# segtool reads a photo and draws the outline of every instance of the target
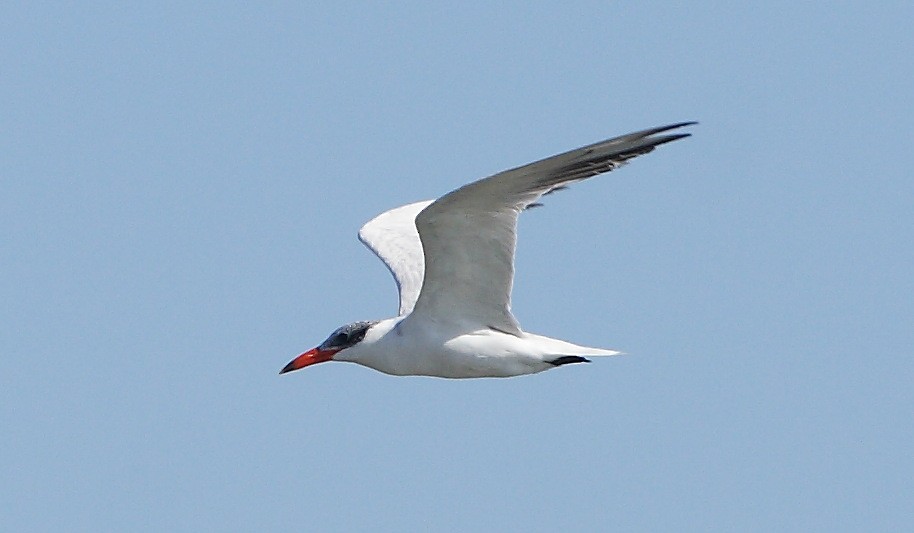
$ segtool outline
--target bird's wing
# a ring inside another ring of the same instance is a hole
[[[520,326],[510,311],[510,298],[513,280],[517,217],[521,211],[535,203],[541,196],[570,184],[617,168],[632,158],[652,151],[656,146],[685,137],[690,134],[658,134],[695,123],[685,122],[636,132],[593,144],[497,174],[466,185],[445,195],[421,211],[415,219],[424,252],[424,282],[410,320],[428,319],[435,322],[456,324],[465,328],[487,327],[515,335],[521,335]]]
[[[422,246],[415,222],[416,215],[433,201],[423,201],[402,206],[382,213],[365,224],[359,231],[359,239],[383,261],[393,275],[399,290],[399,315],[403,316],[412,310],[417,299],[422,285],[424,266]]]

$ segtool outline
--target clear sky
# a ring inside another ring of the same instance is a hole
[[[469,2],[446,8],[425,3],[331,3],[321,8],[305,2],[3,3],[0,13],[0,527],[4,531],[243,531],[359,530],[644,531],[901,530],[914,528],[914,74],[911,2],[638,2]],[[665,146],[622,169],[572,187],[521,218],[513,309],[526,330],[630,353],[522,378],[460,381],[391,377],[354,365],[330,363],[278,377],[281,366],[346,322],[394,315],[397,291],[386,270],[355,238],[361,224],[383,210],[436,196],[491,173],[631,130],[695,119],[694,137]]]

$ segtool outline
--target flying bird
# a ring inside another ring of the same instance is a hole
[[[353,322],[336,329],[323,343],[291,360],[279,374],[327,361],[353,362],[392,375],[418,375],[451,378],[506,377],[536,373],[568,364],[589,362],[588,357],[616,355],[618,351],[583,346],[523,331],[511,311],[510,299],[513,280],[517,218],[523,210],[539,205],[540,197],[582,180],[619,168],[630,159],[652,151],[656,146],[690,136],[686,133],[665,133],[696,123],[684,122],[640,131],[592,144],[472,182],[435,200],[408,204],[383,213],[363,225],[358,238],[386,264],[399,287],[399,313],[392,319]]]

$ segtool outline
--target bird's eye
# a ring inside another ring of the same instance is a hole
[[[347,344],[349,340],[349,335],[344,332],[340,332],[333,336],[332,341],[332,345],[339,346]]]

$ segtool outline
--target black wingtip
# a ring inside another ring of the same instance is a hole
[[[591,361],[585,357],[579,356],[569,355],[565,355],[552,360],[546,361],[546,362],[555,366],[559,366],[567,364],[578,363],[590,363]]]
[[[693,134],[689,133],[682,133],[680,134],[674,134],[658,137],[652,138],[653,142],[652,146],[657,146],[677,140],[689,137]]]
[[[654,137],[657,134],[681,128],[698,124],[698,121],[687,121],[651,129],[644,132],[646,134],[641,138],[649,139],[655,142],[654,146],[691,136],[691,133],[676,133]]]
[[[686,121],[647,129],[625,135],[613,140],[629,142],[650,137],[657,134],[688,126],[697,125],[698,121]],[[677,134],[680,135],[690,135],[688,134]]]
[[[688,126],[696,125],[700,122],[696,121],[686,121],[682,122],[673,124],[659,128],[655,133],[658,133]]]

